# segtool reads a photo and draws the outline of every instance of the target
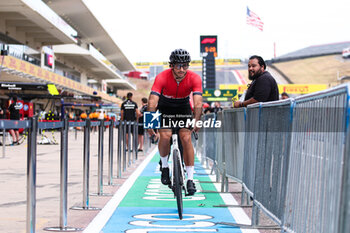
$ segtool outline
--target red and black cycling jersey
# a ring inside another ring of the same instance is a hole
[[[199,75],[192,71],[188,70],[184,79],[179,82],[176,81],[174,77],[171,69],[167,69],[157,75],[151,90],[151,94],[161,96],[161,95],[167,98],[172,99],[185,99],[189,97],[192,91],[194,95],[202,95],[202,81]]]

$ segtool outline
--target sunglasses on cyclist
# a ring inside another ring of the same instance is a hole
[[[178,70],[182,68],[185,70],[189,68],[189,64],[184,63],[186,64],[181,63],[183,64],[179,63],[181,64],[174,64],[174,68],[178,69]]]

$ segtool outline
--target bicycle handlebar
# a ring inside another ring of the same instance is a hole
[[[195,140],[198,140],[198,133],[194,131],[193,130],[193,134],[195,138]]]

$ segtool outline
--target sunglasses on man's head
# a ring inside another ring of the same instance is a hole
[[[174,67],[177,69],[182,69],[180,68],[187,69],[188,69],[189,65],[190,64],[186,64],[182,63],[183,64],[179,63],[181,64],[174,64]]]

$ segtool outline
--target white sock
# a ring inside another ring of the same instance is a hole
[[[168,162],[168,155],[167,155],[164,157],[161,156],[161,158],[160,156],[162,164],[162,168],[166,168],[169,167]]]
[[[189,180],[193,180],[194,168],[194,166],[186,166],[187,175],[187,179]]]

